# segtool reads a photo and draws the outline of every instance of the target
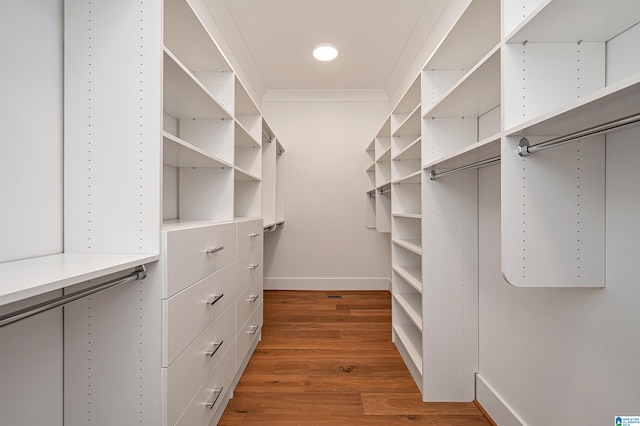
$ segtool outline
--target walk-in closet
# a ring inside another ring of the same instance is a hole
[[[635,265],[640,249],[640,193],[634,183],[640,176],[640,3],[636,0],[23,0],[0,4],[0,235],[0,426],[151,425],[162,426],[438,424],[479,426],[640,425],[640,322],[637,317],[640,292]]]

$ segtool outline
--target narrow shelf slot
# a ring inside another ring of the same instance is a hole
[[[420,160],[421,157],[420,148],[421,137],[419,136],[410,141],[407,146],[401,149],[392,159],[393,161],[400,160]],[[398,142],[397,146],[401,145]]]
[[[412,173],[408,175],[393,181],[394,184],[420,184],[421,182],[421,171],[419,170],[417,171]]]
[[[422,376],[422,335],[414,325],[394,325],[393,329],[399,342],[396,339],[396,344],[401,344],[410,358],[414,366]]]
[[[402,308],[407,315],[411,320],[419,331],[422,332],[422,308],[421,295],[416,293],[395,293],[393,296],[397,302]]]
[[[409,284],[414,288],[420,293],[422,293],[422,286],[421,267],[411,267],[399,266],[395,265],[397,266],[393,266],[393,270],[400,276]]]
[[[422,249],[421,240],[419,239],[403,240],[397,239],[393,239],[393,243],[397,245],[413,252],[419,255],[422,255]]]
[[[167,132],[163,132],[163,163],[175,167],[232,167],[232,165],[223,160],[209,154],[205,151],[196,146],[185,141]]]

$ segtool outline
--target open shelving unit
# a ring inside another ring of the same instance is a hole
[[[639,91],[640,61],[629,53],[640,40],[640,3],[622,0],[604,3],[595,1],[546,0],[536,2],[524,13],[510,13],[505,16],[505,54],[503,99],[505,114],[505,137],[502,144],[503,176],[503,204],[514,207],[503,210],[502,227],[513,232],[503,232],[503,274],[512,285],[529,287],[605,287],[605,153],[607,136],[622,129],[616,123],[640,112]],[[542,143],[551,147],[559,137],[569,141],[551,149],[527,155],[532,146]],[[582,132],[603,125],[603,129],[591,137]],[[530,268],[532,264],[544,264],[546,268]],[[521,156],[520,144],[526,148]],[[515,184],[526,180],[526,185]],[[543,208],[553,204],[553,209]]]
[[[284,147],[269,126],[263,117],[261,135],[262,145],[262,174],[263,178],[262,183],[262,213],[264,229],[267,230],[275,229],[284,223],[285,219],[285,200],[284,196],[285,174],[285,162],[284,164],[285,151]]]

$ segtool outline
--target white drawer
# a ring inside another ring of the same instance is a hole
[[[232,304],[166,369],[166,379],[167,411],[168,424],[174,424],[208,376],[229,349],[233,347],[235,335],[235,310]]]
[[[162,231],[163,268],[163,298],[167,298],[234,261],[236,257],[236,223],[222,223],[184,229]]]
[[[167,366],[219,315],[229,306],[234,304],[236,297],[236,266],[232,264],[212,274],[183,291],[168,299],[162,301],[163,311],[163,367]]]
[[[238,258],[243,256],[248,253],[263,245],[263,219],[257,219],[255,220],[251,220],[241,221],[237,223],[237,254]]]
[[[249,319],[242,328],[238,334],[236,339],[237,343],[237,360],[236,362],[237,368],[240,368],[248,353],[250,348],[260,336],[263,322],[263,303],[261,301],[256,309]]]
[[[261,276],[253,281],[237,298],[237,331],[239,331],[244,325],[257,307],[263,300],[263,277]]]
[[[262,268],[263,258],[263,247],[260,247],[237,260],[236,264],[237,268],[237,285],[238,293],[242,292],[246,287],[249,284],[262,274],[263,266]]]
[[[235,347],[229,347],[214,370],[208,377],[178,421],[175,425],[188,426],[208,426],[219,411],[223,407],[226,395],[230,390],[229,388],[236,372],[235,357]],[[211,406],[206,405],[213,403]]]

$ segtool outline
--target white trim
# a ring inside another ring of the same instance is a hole
[[[262,102],[358,102],[389,102],[389,98],[384,90],[373,89],[369,90],[341,89],[307,89],[277,90],[274,89],[265,91]]]
[[[527,426],[526,424],[506,402],[497,393],[479,374],[476,374],[476,399],[482,406],[496,424],[500,426]]]
[[[324,290],[383,290],[390,291],[390,279],[386,278],[264,278],[263,287],[266,290]]]

